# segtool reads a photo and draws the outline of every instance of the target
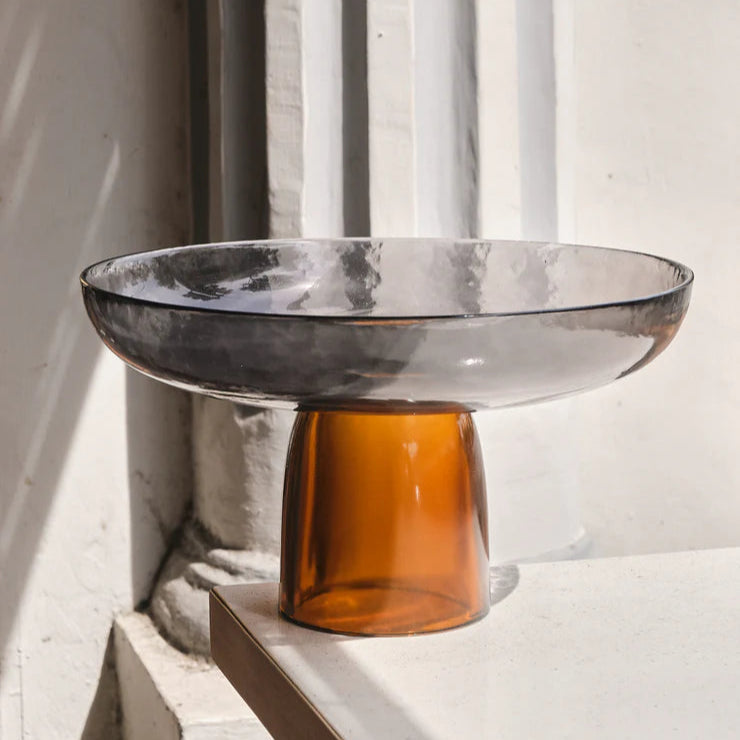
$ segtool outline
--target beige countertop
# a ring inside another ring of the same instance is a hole
[[[492,612],[482,621],[456,630],[414,637],[360,638],[332,635],[295,626],[277,617],[277,584],[219,587],[212,599],[212,639],[215,660],[276,738],[346,738],[370,740],[381,738],[489,738],[519,740],[545,738],[740,738],[740,548],[504,567],[492,570]]]

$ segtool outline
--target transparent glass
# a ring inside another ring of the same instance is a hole
[[[108,347],[137,370],[176,386],[253,405],[276,406],[299,410],[286,470],[281,609],[288,618],[318,628],[365,634],[398,634],[450,627],[485,614],[485,495],[470,412],[551,399],[602,385],[635,371],[657,356],[673,339],[688,308],[693,274],[686,266],[659,257],[615,249],[541,243],[442,239],[298,240],[184,246],[110,259],[87,268],[81,276],[84,301],[91,321]]]
[[[288,459],[285,484],[281,570],[281,612],[295,622],[346,633],[375,635],[425,632],[458,626],[487,614],[489,606],[487,505],[482,458],[472,417],[468,412],[425,413],[301,411],[295,423]]]

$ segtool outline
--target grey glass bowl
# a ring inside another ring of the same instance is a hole
[[[133,367],[166,383],[216,396],[239,399],[250,404],[300,408],[428,407],[453,405],[469,410],[509,406],[559,397],[608,383],[637,369],[659,354],[675,336],[688,306],[693,275],[690,269],[673,261],[641,253],[595,247],[507,241],[372,238],[364,239],[258,241],[189,246],[134,254],[106,260],[85,269],[80,277],[87,311],[104,344]]]

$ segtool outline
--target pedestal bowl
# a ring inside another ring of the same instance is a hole
[[[548,400],[603,385],[639,369],[659,354],[674,338],[688,307],[693,274],[689,268],[667,259],[640,253],[595,247],[507,241],[372,238],[364,239],[259,241],[190,246],[129,255],[99,262],[81,273],[82,290],[88,314],[103,342],[129,365],[154,378],[179,387],[256,406],[278,406],[298,411],[287,458],[283,510],[280,609],[282,616],[306,626],[350,634],[407,634],[450,628],[481,618],[489,609],[487,509],[483,465],[471,412]]]

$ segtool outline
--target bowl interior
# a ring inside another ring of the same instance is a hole
[[[467,315],[510,315],[580,309],[640,301],[678,289],[691,281],[691,271],[680,264],[650,255],[604,248],[521,242],[431,239],[372,239],[363,240],[309,240],[236,243],[185,247],[131,255],[96,264],[83,273],[83,281],[96,289],[127,298],[169,306],[240,313],[325,317],[416,318]]]

